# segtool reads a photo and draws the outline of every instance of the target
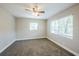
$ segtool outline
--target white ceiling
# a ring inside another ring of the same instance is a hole
[[[35,18],[42,19],[46,19],[51,16],[52,16],[61,11],[65,9],[70,7],[71,6],[75,4],[71,3],[39,3],[38,5],[42,8],[43,8],[44,11],[45,9],[45,14],[41,16],[35,16],[33,15],[29,12],[25,11],[25,8],[30,8],[35,4],[31,3],[3,3],[5,4],[0,4],[2,8],[3,7],[4,8],[12,14],[12,15],[16,17],[29,18]]]

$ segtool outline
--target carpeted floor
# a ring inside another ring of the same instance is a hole
[[[74,55],[70,53],[60,47],[47,39],[35,39],[31,40],[25,40],[17,41],[14,43],[4,51],[0,54],[2,56],[72,56]]]

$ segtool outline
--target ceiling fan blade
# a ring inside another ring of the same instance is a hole
[[[33,8],[33,12],[36,12],[36,10],[37,9]]]
[[[40,13],[45,13],[45,11],[37,11]]]
[[[30,9],[24,9],[27,11],[33,11]]]

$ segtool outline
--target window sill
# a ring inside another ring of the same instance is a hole
[[[52,33],[53,34],[59,35],[59,36],[67,38],[73,40],[73,36],[71,36],[64,34]]]

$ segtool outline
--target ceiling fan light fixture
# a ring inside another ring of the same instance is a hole
[[[35,16],[39,16],[39,13],[37,12],[33,12],[34,17]]]
[[[33,13],[31,14],[34,16],[42,16],[45,12],[40,6],[36,5],[31,8],[26,8],[25,10]]]

